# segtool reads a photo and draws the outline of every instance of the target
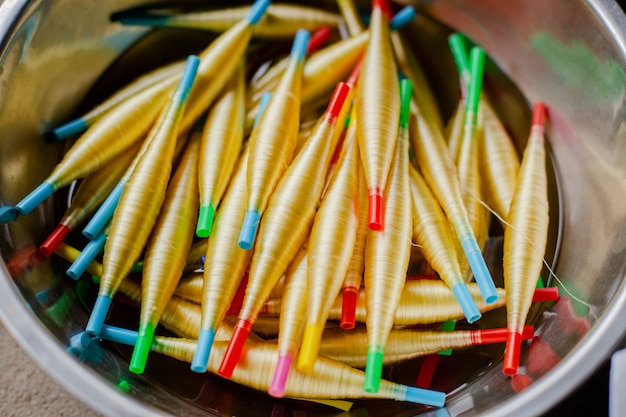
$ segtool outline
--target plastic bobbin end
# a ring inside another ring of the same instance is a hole
[[[311,36],[307,45],[307,51],[306,49],[307,56],[314,52],[318,50],[321,46],[325,44],[332,35],[332,32],[330,28],[326,26],[322,26],[314,32]]]
[[[135,346],[137,342],[138,332],[133,330],[107,325],[103,325],[100,331],[99,337],[103,340],[111,341],[117,343],[129,346]]]
[[[540,302],[555,301],[559,299],[559,293],[557,287],[548,287],[546,288],[536,288],[533,294],[532,302]]]
[[[542,102],[536,102],[533,106],[532,113],[531,126],[538,126],[542,127],[545,126],[545,122],[546,112],[545,104]]]
[[[209,204],[201,207],[199,213],[197,226],[196,231],[196,236],[203,238],[208,238],[211,233],[214,221],[215,213],[215,208],[213,204]]]
[[[276,368],[274,374],[268,393],[272,396],[278,398],[284,397],[285,386],[289,372],[291,368],[292,361],[292,357],[288,355],[279,355]]]
[[[341,328],[345,330],[353,329],[355,327],[356,317],[356,308],[358,297],[359,292],[357,288],[353,287],[344,287],[342,294],[342,308],[340,324]]]
[[[498,300],[499,296],[493,280],[480,250],[475,250],[466,252],[467,259],[472,271],[474,273],[476,284],[477,282],[482,297],[486,304],[493,304]]]
[[[61,141],[69,137],[82,133],[87,130],[88,126],[86,122],[82,118],[78,118],[56,128],[44,136],[44,141],[53,141],[51,140]]]
[[[226,378],[230,379],[239,360],[242,354],[245,343],[251,330],[252,324],[246,320],[239,320],[236,325],[235,329],[218,370],[218,374]]]
[[[389,23],[390,29],[395,31],[399,30],[413,21],[416,15],[415,8],[412,6],[406,6],[396,13],[390,21]]]
[[[254,243],[261,217],[257,210],[248,210],[245,215],[238,241],[239,247],[245,250],[250,250]]]
[[[305,328],[298,359],[297,367],[300,372],[307,373],[311,373],[313,370],[315,362],[317,358],[320,346],[320,343],[324,329],[324,325],[316,324],[307,324]]]
[[[467,321],[470,323],[477,321],[482,316],[471,295],[465,283],[460,283],[451,288],[457,300],[463,311]]]
[[[214,329],[202,329],[199,336],[196,349],[191,365],[191,371],[199,373],[203,373],[207,371],[209,357],[210,353],[213,343],[215,335]]]
[[[103,231],[96,239],[89,241],[81,253],[71,265],[66,272],[68,276],[75,280],[78,280],[94,260],[99,253],[103,250],[107,236]]]
[[[21,215],[25,215],[31,212],[35,208],[49,197],[55,192],[54,188],[51,184],[47,182],[43,182],[35,189],[17,204],[15,208]]]
[[[66,226],[62,224],[59,224],[40,246],[39,251],[42,255],[47,257],[51,255],[58,246],[65,238],[70,233],[70,229]]]
[[[141,325],[139,329],[135,346],[129,366],[130,371],[136,374],[141,374],[144,372],[149,352],[154,338],[155,326],[150,323],[143,325]]]
[[[332,124],[335,124],[339,116],[344,105],[345,101],[348,96],[351,89],[349,85],[343,82],[339,82],[336,87],[326,110],[327,117],[332,121]]]
[[[162,27],[166,27],[168,24],[168,20],[169,20],[167,16],[154,16],[132,15],[128,15],[124,16],[121,16],[118,20],[119,23],[126,26],[143,26]]]
[[[364,388],[365,392],[372,393],[378,393],[382,374],[383,360],[384,354],[382,350],[373,349],[369,349],[366,362]]]
[[[11,222],[17,219],[17,217],[19,213],[17,209],[15,207],[11,206],[2,206],[4,207],[0,207],[0,224],[3,224]]]
[[[253,4],[248,14],[247,18],[251,25],[256,25],[261,18],[262,18],[266,11],[269,6],[270,6],[271,2],[270,0],[256,0]]]
[[[517,373],[519,362],[520,350],[522,337],[519,332],[509,332],[506,343],[506,347],[504,355],[503,372],[506,375],[516,375]]]
[[[521,336],[523,340],[528,340],[533,338],[534,336],[534,326],[532,325],[527,325],[525,326],[524,326]]]
[[[383,212],[384,209],[383,192],[381,188],[376,187],[369,190],[369,211],[368,226],[370,230],[379,231],[383,230],[384,225],[383,224],[384,213]]]
[[[82,231],[83,236],[91,240],[95,239],[100,234],[114,214],[124,189],[124,182],[118,182],[114,188],[107,197],[100,207],[94,214]]]
[[[407,387],[406,396],[404,400],[408,402],[418,403],[435,407],[443,407],[445,403],[446,396],[444,392],[437,391],[414,387]]]
[[[88,322],[86,328],[86,332],[93,335],[98,335],[100,332],[109,310],[112,302],[112,298],[107,296],[102,295],[98,295],[95,304]]]
[[[292,46],[291,52],[291,56],[301,62],[306,56],[307,46],[309,42],[310,36],[309,32],[304,29],[299,29],[296,33]]]

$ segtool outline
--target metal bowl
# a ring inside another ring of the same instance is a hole
[[[497,85],[498,74],[505,73],[519,91],[495,99],[512,126],[529,118],[526,102],[544,101],[550,110],[548,132],[558,210],[553,269],[563,289],[563,298],[553,306],[537,313],[537,336],[551,348],[550,364],[536,360],[542,353],[527,347],[522,355],[522,371],[534,380],[520,393],[494,362],[449,394],[446,407],[439,411],[371,401],[358,403],[372,415],[531,416],[546,411],[586,379],[613,351],[626,331],[626,290],[624,282],[626,259],[626,133],[621,125],[626,120],[625,95],[626,75],[626,20],[617,4],[608,0],[512,0],[508,1],[432,0],[413,3],[425,14],[411,39],[425,61],[428,76],[442,94],[442,112],[447,112],[456,92],[439,74],[442,66],[450,68],[450,59],[428,54],[429,49],[442,51],[441,23],[453,30],[460,30],[486,49],[496,65],[490,70]],[[36,248],[58,219],[64,201],[51,198],[29,215],[0,227],[0,291],[3,295],[0,315],[12,334],[41,367],[68,390],[105,416],[186,415],[269,415],[278,407],[288,413],[304,415],[336,415],[338,411],[291,400],[277,401],[265,395],[216,378],[159,380],[158,375],[183,372],[177,363],[159,362],[143,376],[129,374],[126,352],[104,344],[91,361],[79,360],[67,352],[71,337],[84,329],[88,316],[83,287],[66,280],[58,263],[50,260],[35,263]],[[127,76],[172,58],[161,48],[155,59],[154,46],[165,38],[145,38],[146,29],[123,27],[107,19],[112,13],[143,3],[139,1],[110,0],[85,6],[73,1],[6,0],[0,4],[0,200],[1,204],[14,204],[47,177],[63,153],[64,144],[42,144],[42,133],[69,118],[82,103],[113,90],[115,82],[96,82],[111,65]],[[195,50],[207,39],[187,32],[173,34],[190,40],[183,49]],[[433,34],[432,42],[420,42],[422,34]],[[130,387],[126,393],[118,385],[122,380]],[[120,60],[134,50],[134,60]],[[87,95],[96,83],[100,92]],[[519,139],[523,131],[513,134]]]

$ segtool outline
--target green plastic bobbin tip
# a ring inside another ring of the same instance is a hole
[[[370,393],[378,393],[382,375],[383,359],[384,354],[382,349],[370,349],[368,352],[365,370],[365,374],[364,391]]]
[[[126,393],[129,393],[130,391],[130,385],[128,381],[124,379],[117,384],[117,387],[121,390]]]
[[[465,82],[469,81],[470,67],[468,56],[468,48],[467,44],[466,39],[462,34],[458,33],[453,33],[448,37],[448,41],[450,48],[452,54],[459,73],[462,77],[466,78]]]
[[[485,53],[483,49],[479,47],[472,47],[470,58],[471,68],[471,77],[468,89],[467,109],[474,114],[477,114],[479,103],[482,87],[485,61]]]
[[[400,126],[404,128],[408,128],[409,124],[410,110],[410,106],[412,95],[413,83],[408,79],[403,79],[400,84],[401,107],[400,118]]]
[[[215,209],[214,205],[210,204],[211,205],[202,206],[199,211],[198,222],[196,230],[197,237],[206,238],[210,236],[214,221],[215,213]]]
[[[137,339],[131,360],[129,366],[130,371],[137,374],[141,374],[144,372],[147,359],[153,341],[155,330],[155,326],[149,323],[141,325],[138,332]]]

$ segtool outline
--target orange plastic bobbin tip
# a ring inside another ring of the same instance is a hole
[[[60,223],[40,246],[39,250],[42,255],[47,257],[51,255],[58,246],[65,238],[70,232],[70,229],[66,226]]]
[[[522,336],[519,332],[509,332],[507,338],[506,347],[504,355],[503,372],[506,375],[516,375],[517,373],[519,362],[520,351]]]
[[[342,309],[340,323],[340,328],[347,330],[355,328],[356,314],[356,308],[358,297],[358,289],[354,287],[344,287],[342,294]]]
[[[226,378],[231,378],[235,368],[237,365],[241,357],[244,345],[249,335],[252,325],[248,320],[239,320],[236,325],[235,329],[218,370],[218,374]]]
[[[369,211],[368,226],[370,230],[379,231],[383,229],[383,219],[384,215],[383,211],[384,207],[383,198],[383,194],[382,189],[377,187],[369,189]]]
[[[532,113],[532,117],[531,126],[544,126],[545,124],[546,110],[544,102],[536,102],[533,106]]]

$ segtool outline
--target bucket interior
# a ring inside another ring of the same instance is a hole
[[[72,189],[64,189],[32,212],[0,227],[0,248],[3,264],[0,286],[8,296],[1,315],[20,343],[42,366],[74,394],[105,415],[148,415],[165,412],[174,415],[262,416],[411,415],[528,415],[546,410],[583,380],[609,353],[622,336],[626,293],[623,288],[626,207],[622,203],[625,185],[624,90],[623,15],[608,2],[556,1],[547,6],[540,0],[503,2],[456,1],[417,2],[418,16],[405,31],[435,93],[444,121],[450,117],[459,99],[458,77],[446,40],[453,30],[463,31],[489,54],[484,87],[521,156],[529,133],[531,103],[541,100],[548,106],[549,125],[547,130],[550,227],[543,274],[545,285],[560,287],[561,299],[555,303],[536,304],[530,311],[528,322],[535,324],[536,338],[522,348],[521,373],[532,383],[520,392],[520,380],[502,375],[503,344],[455,351],[451,356],[439,356],[430,388],[449,393],[445,410],[389,400],[354,400],[350,412],[309,401],[276,398],[212,375],[191,373],[188,364],[151,353],[145,373],[139,377],[127,370],[132,348],[105,342],[77,358],[66,351],[73,336],[84,330],[98,289],[88,275],[75,282],[64,276],[68,263],[55,256],[41,260],[36,248],[52,230],[67,206]],[[200,51],[214,39],[214,34],[182,29],[146,29],[122,26],[108,19],[115,12],[137,6],[138,2],[111,1],[84,9],[71,2],[22,2],[19,6],[2,5],[11,11],[2,31],[0,102],[0,200],[3,205],[15,204],[50,173],[69,144],[41,142],[44,131],[83,113],[143,72]],[[494,220],[485,256],[497,286],[502,287],[502,229]],[[425,358],[419,358],[385,368],[383,377],[408,385],[414,384]],[[290,40],[270,44],[253,41],[248,76],[268,55],[289,50]],[[137,329],[138,310],[134,307],[117,301],[106,323]],[[482,328],[506,327],[506,310],[500,309],[484,315],[477,324]],[[540,395],[547,385],[558,385],[552,398]],[[79,248],[86,241],[74,235],[68,241]]]

